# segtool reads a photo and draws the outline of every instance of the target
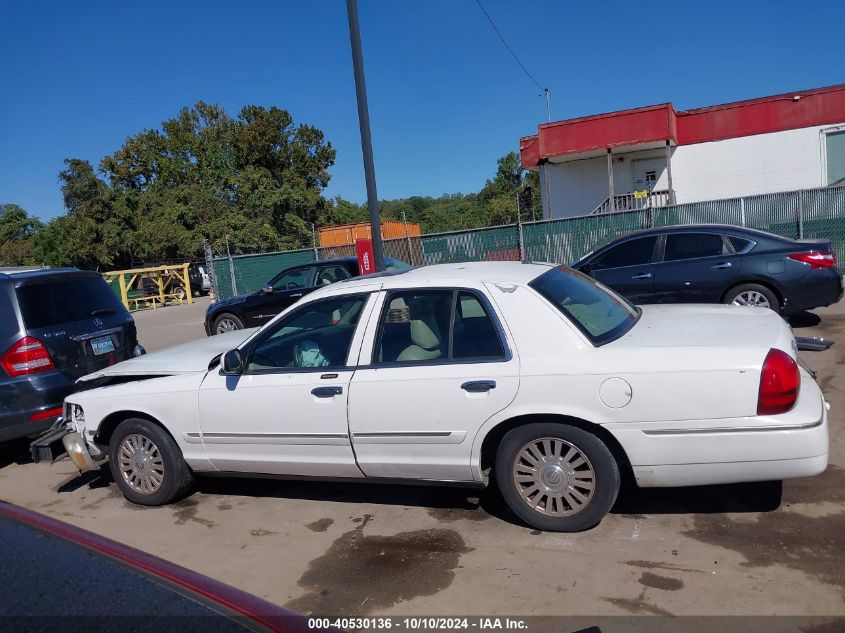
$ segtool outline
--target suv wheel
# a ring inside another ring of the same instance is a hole
[[[245,328],[244,325],[240,318],[230,313],[224,313],[215,318],[213,329],[216,335]]]
[[[620,473],[615,459],[605,444],[594,435],[573,426],[554,423],[539,423],[517,427],[506,434],[498,448],[495,465],[496,480],[503,497],[513,511],[531,527],[548,531],[575,532],[596,526],[613,506],[620,487]]]
[[[126,420],[119,425],[112,436],[109,449],[110,466],[113,478],[126,499],[136,504],[155,506],[166,504],[182,496],[192,486],[193,474],[183,458],[180,450],[170,435],[159,426],[145,419],[132,418]]]

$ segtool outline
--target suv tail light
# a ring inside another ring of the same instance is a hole
[[[7,350],[0,359],[0,364],[10,377],[15,377],[47,371],[55,368],[53,361],[45,345],[37,338],[26,336],[18,341]]]
[[[810,265],[812,269],[821,268],[835,268],[837,265],[837,260],[834,252],[824,253],[816,251],[808,251],[810,252],[796,253],[786,256],[790,259]]]
[[[784,413],[792,409],[797,400],[800,387],[800,376],[797,364],[793,358],[781,350],[772,348],[769,352],[764,361],[761,374],[758,398],[757,415],[770,415]]]

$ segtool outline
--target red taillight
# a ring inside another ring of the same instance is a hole
[[[761,374],[758,398],[757,415],[772,415],[786,412],[793,408],[797,400],[800,387],[800,376],[797,364],[793,358],[786,353],[778,349],[771,349],[764,361]]]
[[[33,337],[26,336],[18,341],[7,350],[0,360],[0,364],[10,377],[16,377],[54,369],[55,365],[45,345],[39,340]]]
[[[789,254],[787,258],[810,265],[813,268],[835,268],[837,265],[837,260],[834,253],[824,253],[816,251],[809,251],[809,252]]]

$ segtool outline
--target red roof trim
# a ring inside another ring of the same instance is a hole
[[[662,104],[583,117],[538,125],[538,135],[521,139],[520,145],[522,165],[528,169],[554,156],[581,154],[604,148],[622,147],[648,142],[665,140],[683,145],[845,122],[845,83],[832,86],[793,92],[676,112],[671,103]],[[522,143],[526,139],[537,139],[537,141]]]

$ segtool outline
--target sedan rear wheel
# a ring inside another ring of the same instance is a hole
[[[136,504],[156,506],[168,503],[182,496],[189,488],[193,480],[193,475],[174,440],[164,429],[149,420],[137,418],[124,420],[115,430],[110,441],[109,455],[110,465],[113,478],[126,499]]]
[[[767,287],[757,284],[744,284],[731,289],[725,296],[724,303],[741,306],[767,308],[776,311],[780,310],[780,305],[777,296]]]
[[[496,478],[503,496],[513,511],[529,525],[543,530],[569,532],[579,531],[595,526],[611,508],[617,496],[620,484],[620,476],[617,463],[605,444],[594,435],[570,425],[542,423],[517,427],[506,434],[499,447],[496,460]]]

